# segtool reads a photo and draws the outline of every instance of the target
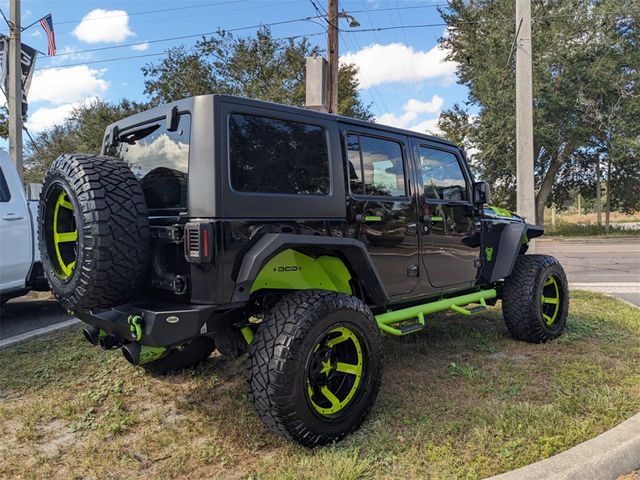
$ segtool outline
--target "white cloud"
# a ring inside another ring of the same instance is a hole
[[[421,133],[425,133],[433,135],[439,135],[442,133],[437,126],[438,118],[432,118],[420,122],[407,128],[410,130]]]
[[[376,122],[382,124],[400,128],[404,128],[408,124],[416,119],[418,115],[414,112],[409,111],[397,116],[393,113],[385,113],[379,117],[376,118]]]
[[[41,34],[40,30],[34,30],[28,35],[31,37],[38,37],[42,36],[42,32]]]
[[[444,102],[443,98],[435,94],[430,100],[424,101],[413,98],[409,99],[403,106],[403,113],[399,115],[389,112],[382,115],[376,118],[377,123],[383,124],[406,129],[422,133],[428,133],[439,134],[440,132],[436,125]],[[428,118],[417,121],[421,114],[435,114],[437,118]]]
[[[91,69],[85,65],[47,69],[36,72],[33,79],[29,96],[29,102],[45,101],[58,105],[74,102],[91,97],[100,96],[108,89],[108,83],[101,78],[105,70]]]
[[[27,126],[31,133],[37,133],[50,128],[57,124],[58,125],[62,123],[71,113],[73,109],[77,104],[73,103],[68,103],[53,107],[42,107],[29,114]]]
[[[130,37],[135,35],[129,28],[129,17],[126,11],[122,10],[113,10],[95,9],[85,15],[80,23],[72,32],[78,39],[87,43],[116,43],[121,42]]]
[[[453,80],[456,66],[454,62],[445,61],[447,52],[438,45],[427,51],[420,51],[399,42],[386,45],[374,44],[366,47],[354,53],[349,52],[340,59],[347,64],[355,64],[359,69],[359,76],[360,88],[365,89],[372,86],[392,82],[411,82],[429,79],[440,79],[449,84]]]
[[[441,110],[444,103],[444,99],[438,95],[434,95],[430,101],[426,102],[412,98],[403,106],[404,110],[408,112],[423,113],[439,113]]]
[[[132,45],[131,48],[132,50],[139,51],[145,51],[149,49],[150,45],[148,42],[143,42],[145,43],[140,43]]]
[[[93,55],[89,52],[77,52],[76,47],[68,46],[68,45],[58,50],[56,56],[51,57],[52,64],[58,65],[63,63],[72,61],[76,62],[80,62],[89,60]]]

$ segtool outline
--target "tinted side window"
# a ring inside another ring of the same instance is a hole
[[[0,202],[7,202],[9,201],[11,197],[10,192],[3,173],[1,169],[0,170]]]
[[[148,127],[135,130],[130,133],[124,132],[121,136],[115,152],[110,150],[110,154],[118,156],[129,166],[134,174],[140,181],[148,207],[152,210],[164,210],[187,209],[188,170],[190,139],[190,114],[181,114],[177,131],[169,131],[164,128],[164,120],[159,123],[150,123]]]
[[[231,184],[234,189],[241,192],[311,195],[329,195],[330,189],[329,164],[327,138],[324,128],[303,123],[243,114],[231,114],[229,121],[230,164]]]
[[[361,135],[349,134],[347,138],[347,148],[351,189],[352,193],[382,196],[406,196],[406,188],[403,157],[401,144],[395,141],[376,138]]]
[[[467,196],[466,181],[456,156],[452,153],[420,146],[419,151],[420,157],[422,178],[424,186],[424,193],[426,198],[449,200],[468,200]]]

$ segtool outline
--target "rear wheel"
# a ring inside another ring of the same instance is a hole
[[[514,338],[532,343],[540,343],[555,339],[563,333],[567,321],[569,292],[565,273],[558,260],[551,256],[543,255],[523,255],[518,258],[511,276],[506,279],[503,292],[502,305],[505,322],[509,331]]]
[[[306,446],[316,446],[340,439],[360,426],[373,406],[381,382],[382,370],[381,336],[369,308],[357,298],[334,292],[308,290],[288,295],[271,309],[260,326],[249,348],[248,381],[254,406],[261,419],[273,430]]]
[[[125,303],[140,286],[147,268],[149,246],[147,209],[140,184],[131,171],[121,160],[106,156],[62,155],[52,165],[44,181],[39,210],[39,243],[44,273],[52,291],[68,310],[87,310],[95,308],[108,308]]]

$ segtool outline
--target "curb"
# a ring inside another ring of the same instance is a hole
[[[554,456],[519,469],[492,477],[486,480],[597,480],[615,479],[640,467],[640,413],[632,417],[610,430],[592,439]]]
[[[569,282],[569,289],[578,289],[604,293],[640,293],[640,282],[622,282],[600,283],[589,283]]]
[[[79,319],[75,318],[69,320],[35,330],[31,331],[2,340],[0,340],[0,349],[2,349],[28,340],[74,326],[82,322]]]

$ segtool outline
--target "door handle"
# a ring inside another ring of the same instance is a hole
[[[363,224],[368,223],[380,222],[382,221],[382,217],[378,215],[368,214],[370,213],[366,213],[364,214],[360,214],[356,215],[356,222]]]
[[[12,212],[10,213],[8,213],[2,216],[2,219],[5,220],[10,221],[23,219],[24,217]]]
[[[445,220],[442,216],[426,214],[423,217],[423,222],[428,224],[430,223],[441,222]]]

